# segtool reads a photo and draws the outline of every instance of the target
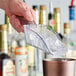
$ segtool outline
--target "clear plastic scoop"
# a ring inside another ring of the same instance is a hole
[[[24,33],[25,31],[26,40],[27,44],[29,44],[44,51],[55,57],[59,57],[64,56],[67,51],[67,48],[65,44],[61,42],[61,41],[58,36],[57,33],[53,32],[52,30],[48,30],[46,26],[37,25],[33,24],[34,25],[24,25]]]

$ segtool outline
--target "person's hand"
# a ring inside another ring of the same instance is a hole
[[[6,11],[6,13],[9,17],[10,18],[10,22],[15,29],[19,32],[23,32],[23,27],[21,23],[21,21],[24,21],[26,23],[33,23],[31,22],[35,21],[35,12],[31,9],[33,8],[31,8],[25,3],[21,0],[6,0],[7,2],[6,8],[2,8]],[[20,17],[19,18],[19,16],[20,16]]]

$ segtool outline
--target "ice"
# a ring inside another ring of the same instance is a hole
[[[50,30],[48,30],[46,26],[34,25],[24,25],[24,30],[26,38],[27,45],[28,44],[29,44],[44,51],[48,53],[54,57],[59,57],[64,56],[67,51],[68,51],[66,45],[62,42],[61,42],[59,38],[58,38],[56,33]]]

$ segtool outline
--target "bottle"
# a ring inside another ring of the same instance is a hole
[[[69,6],[69,18],[71,31],[70,32],[70,36],[71,40],[75,43],[73,44],[76,44],[76,34],[75,36],[76,32],[75,24],[76,26],[75,15],[75,6]]]
[[[14,57],[14,49],[17,45],[17,43],[15,39],[15,35],[17,34],[15,30],[10,23],[9,20],[8,16],[5,14],[5,24],[9,25],[7,26],[8,32],[8,52],[11,57]]]
[[[46,6],[44,5],[40,5],[40,9],[39,20],[39,24],[44,25],[48,24],[47,23],[46,18]]]
[[[38,6],[37,5],[33,5],[33,10],[35,11],[36,15],[36,24],[39,24],[39,13]]]
[[[33,76],[35,73],[34,69],[35,65],[35,48],[32,46],[31,45],[27,45],[25,44],[26,49],[27,47],[28,53],[28,68],[29,72],[28,70],[30,76]],[[18,35],[22,37],[18,40],[21,44],[22,45],[24,44],[26,40],[25,39],[24,33],[21,33]],[[21,43],[21,42],[22,42],[23,43]],[[19,44],[18,43],[18,45],[19,45]]]
[[[69,45],[74,45],[73,41],[70,39],[70,24],[68,23],[64,23],[64,35],[60,34],[58,34],[61,40],[66,46]]]
[[[64,23],[64,37],[66,37],[66,46],[68,47],[67,51],[68,49],[68,52],[66,52],[66,56],[64,57],[68,58],[72,58],[72,53],[74,52],[75,46],[71,39],[70,38],[70,24],[68,23]]]
[[[66,46],[69,47],[70,43],[69,42],[70,30],[70,24],[68,23],[64,23],[64,36],[66,39]]]
[[[43,50],[37,49],[38,53],[38,69],[37,67],[38,71],[37,69],[37,75],[42,76],[43,74],[42,67],[43,69],[42,65],[42,62],[44,58],[45,55],[46,54],[41,51]],[[46,6],[44,5],[40,5],[40,9],[39,20],[39,24],[42,26],[45,26],[47,24],[46,21]],[[42,31],[43,28],[41,26],[40,31]]]
[[[66,45],[67,47],[71,46],[70,47],[74,45],[73,41],[70,39],[70,24],[68,23],[64,23],[64,35],[62,39],[62,40]]]
[[[54,8],[54,14],[55,26],[55,31],[59,33],[61,33],[60,28],[61,30],[60,21],[60,8]]]
[[[48,27],[49,31],[51,27],[54,31],[54,26],[55,24],[53,12],[52,1],[49,3],[49,8],[48,21]]]
[[[23,33],[20,33],[18,37],[17,42],[18,45],[15,49],[15,55],[16,69],[16,76],[28,76],[28,60],[27,56],[28,58],[28,53],[25,40],[24,35]]]
[[[35,66],[33,69],[35,70],[34,76],[36,74],[37,76],[36,72],[37,74],[36,70],[37,71],[39,67],[38,64],[39,66],[38,61],[39,61],[38,50],[37,48],[34,48],[34,56],[32,52],[32,54],[34,58],[32,60],[34,59],[34,65],[35,63],[34,67]],[[39,6],[35,5],[34,4],[33,9],[36,13],[36,24],[39,24],[39,12],[38,7]],[[32,46],[31,48],[33,49]],[[33,50],[32,49],[32,51],[33,51]],[[31,57],[30,56],[30,58],[31,58]],[[31,72],[32,74],[32,71]]]
[[[10,76],[15,76],[15,65],[14,61],[8,54],[8,49],[7,36],[7,25],[5,24],[1,25],[0,26],[0,76],[8,76],[12,75]]]
[[[69,6],[69,14],[70,26],[70,38],[72,41],[72,42],[68,48],[69,48],[69,50],[67,54],[67,57],[76,59],[76,35],[75,37],[76,33],[75,23],[76,25],[75,16],[75,6]],[[69,53],[69,51],[70,51],[70,52]]]

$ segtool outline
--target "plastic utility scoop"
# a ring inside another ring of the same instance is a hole
[[[52,30],[48,30],[46,26],[42,25],[44,26],[38,25],[32,24],[34,25],[24,25],[24,30],[26,38],[26,43],[33,46],[46,52],[50,54],[51,55],[53,56],[51,57],[60,57],[64,56],[67,50],[66,45],[63,43],[61,41],[57,34],[58,33],[56,33]]]

